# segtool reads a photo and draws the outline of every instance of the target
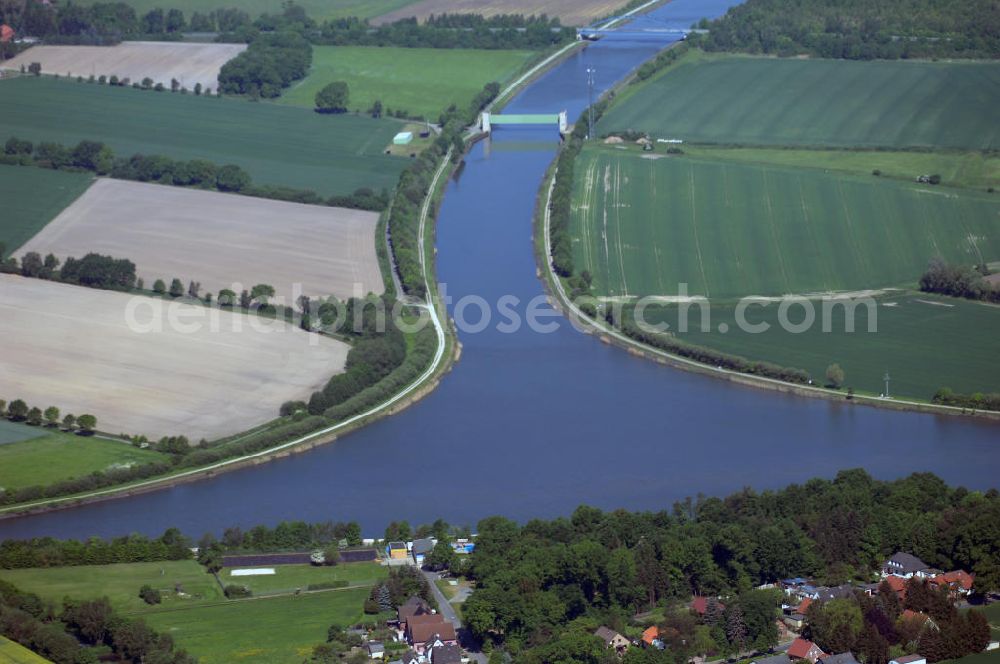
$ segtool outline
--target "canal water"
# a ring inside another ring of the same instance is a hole
[[[192,535],[285,520],[359,520],[368,535],[379,535],[388,521],[429,522],[440,517],[453,523],[474,525],[480,518],[498,513],[518,520],[567,514],[583,503],[605,508],[660,509],[696,494],[721,495],[749,486],[762,491],[860,466],[879,478],[897,478],[913,472],[932,471],[951,483],[982,489],[1000,485],[1000,430],[996,426],[945,417],[893,412],[759,391],[655,365],[577,332],[557,315],[558,331],[546,333],[523,326],[516,332],[500,331],[495,310],[492,323],[480,333],[462,332],[463,357],[432,395],[404,412],[319,449],[268,464],[145,495],[19,519],[0,521],[0,538],[49,535],[60,537],[112,536],[134,532],[156,534],[173,525]],[[542,294],[532,247],[532,216],[540,183],[559,143],[554,129],[498,129],[492,140],[475,145],[458,177],[449,184],[437,225],[438,272],[448,294],[457,299],[473,295],[495,304],[504,296],[517,298],[519,316]],[[506,110],[515,113],[550,113],[567,110],[574,119],[588,105],[587,68],[594,68],[599,93],[665,46],[662,36],[602,39],[530,85]],[[684,29],[702,17],[720,16],[731,2],[724,0],[675,0],[653,13],[660,22]],[[471,323],[478,319],[477,307],[462,311]]]

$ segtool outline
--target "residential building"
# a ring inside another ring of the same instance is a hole
[[[915,576],[919,578],[925,578],[929,576],[929,565],[914,555],[904,552],[897,552],[882,565],[882,577],[896,576],[908,579]]]
[[[913,654],[900,657],[890,660],[889,664],[927,664],[927,660],[924,656],[917,654]]]
[[[376,641],[371,641],[367,643],[367,648],[370,658],[375,659],[382,659],[385,654],[385,649],[383,643]]]
[[[851,652],[847,652],[839,654],[829,655],[819,658],[819,664],[859,664]]]
[[[665,645],[659,637],[660,629],[655,625],[649,627],[642,632],[642,641],[645,646],[650,647],[654,647],[661,650],[665,649]]]
[[[390,542],[387,546],[387,553],[390,559],[397,560],[405,560],[408,554],[407,548],[405,542]]]
[[[853,598],[856,589],[851,584],[843,584],[835,587],[823,587],[817,588],[817,594],[814,599],[825,602],[837,599]]]
[[[764,658],[752,660],[750,664],[791,664],[791,660],[787,654],[782,653]]]
[[[461,664],[462,660],[462,652],[459,646],[452,644],[441,645],[434,647],[431,651],[431,664]]]
[[[418,655],[423,655],[428,650],[428,641],[433,645],[436,641],[440,641],[442,645],[457,644],[457,637],[454,625],[446,620],[438,613],[414,615],[408,619],[405,632],[407,640],[416,651]]]
[[[426,601],[417,596],[411,596],[406,602],[398,607],[397,614],[400,629],[405,633],[407,621],[414,616],[432,613],[430,606]]]
[[[972,591],[974,580],[974,576],[962,570],[956,570],[934,576],[929,582],[937,588],[948,587],[954,597],[969,595]]]
[[[811,641],[800,637],[795,640],[788,649],[787,654],[792,660],[807,660],[814,664],[822,657],[827,655],[821,648]]]
[[[436,544],[436,540],[429,538],[424,538],[412,541],[411,553],[417,565],[421,566],[423,565],[425,556],[431,552]]]
[[[785,624],[795,630],[801,630],[805,625],[806,617],[803,613],[793,612],[783,618]]]
[[[603,640],[608,648],[613,648],[617,653],[622,654],[626,651],[631,642],[628,639],[619,633],[605,626],[600,626],[593,634]]]

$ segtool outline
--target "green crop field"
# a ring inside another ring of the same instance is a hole
[[[118,155],[157,154],[179,159],[206,159],[220,164],[235,163],[246,169],[256,183],[312,189],[323,195],[350,193],[358,187],[392,188],[408,160],[381,154],[402,124],[392,120],[376,120],[365,117],[320,115],[305,109],[235,99],[198,97],[176,93],[144,91],[41,77],[23,77],[4,81],[0,88],[0,104],[5,109],[1,140],[11,135],[35,141],[47,140],[72,145],[83,139],[105,141]]]
[[[331,18],[355,16],[366,18],[374,18],[411,4],[416,0],[299,0],[296,4],[303,7],[310,17],[319,20]],[[172,0],[169,4],[169,8],[181,9],[188,20],[193,12],[198,11],[203,13],[222,8],[237,7],[247,12],[254,18],[263,13],[278,13],[282,11],[283,0],[240,0],[239,4],[223,0]],[[156,8],[167,8],[161,0],[127,0],[127,4],[132,5],[140,15]],[[101,0],[86,0],[78,4],[92,4]]]
[[[318,567],[310,565],[274,565],[275,575],[247,576],[235,577],[231,575],[232,569],[223,569],[219,574],[224,583],[242,585],[251,589],[255,595],[263,593],[292,592],[298,589],[306,589],[308,585],[340,581],[347,581],[351,586],[372,585],[376,582],[387,577],[387,568],[373,562],[343,564],[327,567]]]
[[[313,66],[309,75],[280,97],[280,102],[313,109],[315,94],[324,86],[333,81],[347,81],[350,91],[350,109],[364,113],[377,100],[381,100],[386,109],[405,110],[411,117],[422,116],[433,122],[452,102],[464,109],[487,82],[506,82],[535,54],[529,51],[516,51],[317,46],[313,50]]]
[[[49,661],[39,655],[0,635],[0,664],[45,664]]]
[[[660,76],[627,92],[599,122],[599,134],[630,129],[645,131],[657,137],[674,137],[692,142],[786,145],[819,144],[833,146],[930,146],[975,149],[1000,148],[1000,124],[995,121],[995,110],[1000,104],[1000,63],[950,63],[757,58],[740,56],[706,56],[696,53]]]
[[[939,388],[948,387],[963,393],[1000,391],[1000,308],[979,303],[910,292],[898,292],[875,297],[874,317],[876,333],[869,332],[870,309],[863,305],[854,308],[854,333],[846,331],[844,306],[835,306],[825,315],[822,301],[810,300],[816,321],[806,332],[796,333],[782,329],[778,302],[748,305],[744,319],[751,325],[768,324],[768,329],[759,333],[738,324],[735,302],[712,303],[708,324],[703,327],[701,306],[692,305],[687,312],[688,332],[679,332],[678,305],[648,307],[641,316],[648,323],[666,322],[677,337],[691,343],[754,360],[762,360],[807,370],[817,383],[823,384],[827,366],[837,362],[845,371],[846,385],[874,395],[883,392],[883,376],[887,369],[891,375],[890,391],[893,395],[929,400]],[[802,323],[807,315],[803,305],[795,304],[788,308],[787,320],[794,324]],[[823,319],[829,321],[829,332],[823,332]]]
[[[23,590],[35,593],[59,606],[64,597],[83,600],[106,596],[117,610],[130,614],[155,610],[180,609],[205,601],[219,601],[224,598],[218,584],[195,560],[101,565],[1,570],[0,577]],[[138,595],[139,589],[147,584],[161,591],[163,595],[163,603],[154,607],[146,604]],[[188,597],[181,598],[174,593],[177,583]]]
[[[204,664],[223,664],[233,662],[248,662],[297,664],[307,659],[313,647],[325,641],[330,624],[349,625],[363,619],[362,606],[371,589],[362,587],[305,594],[207,604],[179,611],[164,610],[144,613],[142,617],[155,629],[171,634],[177,644],[195,656]]]
[[[5,210],[0,219],[0,242],[5,245],[7,256],[13,253],[85,191],[93,179],[89,174],[71,173],[18,166],[0,165],[0,199]]]
[[[86,437],[63,433],[48,429],[35,428],[35,437],[0,445],[0,486],[8,490],[37,485],[46,485],[57,481],[86,475],[92,472],[117,466],[141,464],[166,458],[162,454],[149,450],[142,450],[125,443],[112,441],[95,437]]]
[[[593,274],[594,292],[601,296],[674,295],[684,283],[688,294],[721,297],[845,291],[915,284],[933,256],[942,256],[950,262],[967,264],[1000,260],[1000,197],[982,193],[808,169],[687,157],[649,158],[604,147],[586,149],[577,161],[573,216],[571,222],[576,266]]]

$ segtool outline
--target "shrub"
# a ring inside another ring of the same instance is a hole
[[[147,584],[140,587],[139,596],[146,604],[152,605],[161,604],[162,598],[160,591],[151,587],[151,586]]]
[[[234,584],[229,584],[224,587],[224,593],[226,597],[230,599],[239,598],[246,598],[252,596],[252,592],[247,586]]]

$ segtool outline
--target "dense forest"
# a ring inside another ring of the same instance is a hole
[[[733,51],[784,56],[806,54],[820,57],[855,59],[946,58],[1000,58],[1000,5],[992,0],[823,0],[749,0],[734,7],[722,18],[711,23],[709,34],[695,40],[708,51]]]
[[[931,474],[918,474],[893,482],[876,481],[862,470],[842,471],[833,481],[815,480],[774,492],[743,491],[725,498],[700,498],[675,504],[671,510],[654,513],[604,512],[582,506],[569,518],[518,524],[498,516],[479,523],[476,551],[465,571],[479,588],[464,605],[463,614],[473,633],[494,647],[502,647],[526,662],[548,662],[550,653],[563,652],[565,661],[598,662],[603,654],[589,634],[599,623],[625,630],[633,614],[668,606],[663,632],[679,635],[689,645],[661,652],[640,650],[629,661],[683,661],[697,650],[725,653],[752,647],[763,648],[775,643],[774,623],[780,591],[755,589],[786,577],[807,576],[829,586],[858,581],[870,582],[884,560],[898,550],[909,551],[942,570],[963,569],[975,573],[977,592],[1000,588],[1000,493],[953,489]],[[849,611],[852,630],[845,639],[849,648],[898,646],[903,637],[888,632],[861,644],[861,634],[877,617],[862,622],[861,615],[872,608],[853,597]],[[721,596],[726,607],[711,624],[694,621],[687,611],[671,612],[669,606],[685,606],[691,595]],[[941,607],[945,634],[982,631],[982,624],[969,625]],[[929,608],[935,598],[919,592],[912,595],[920,610]],[[838,645],[842,630],[831,628],[830,646]]]

